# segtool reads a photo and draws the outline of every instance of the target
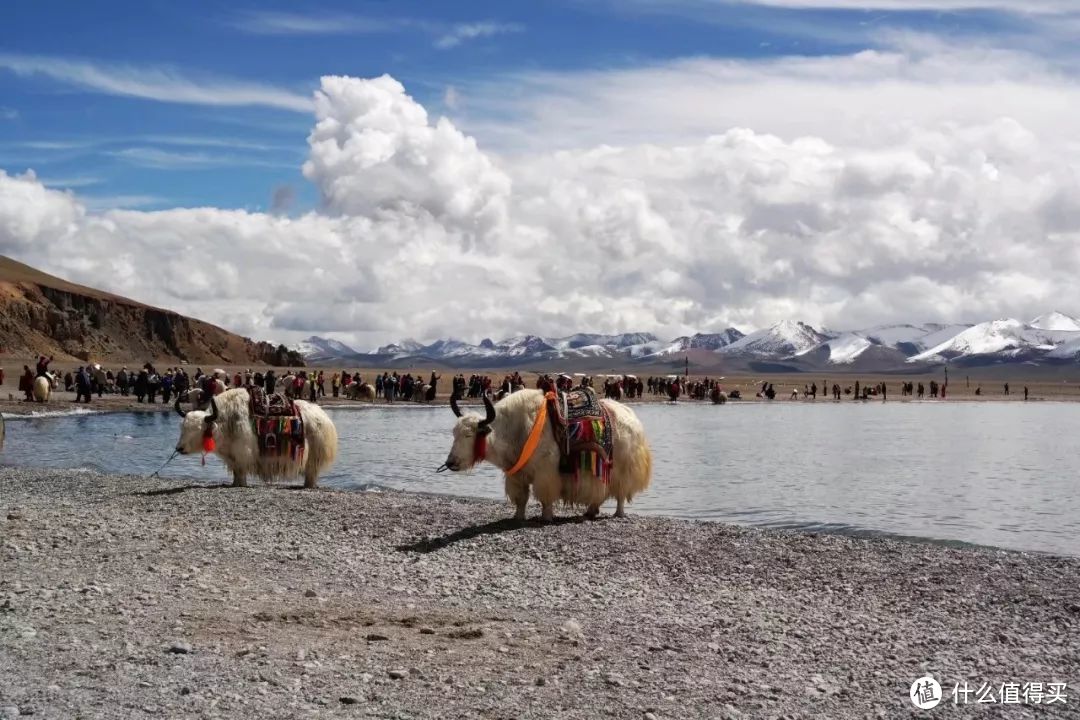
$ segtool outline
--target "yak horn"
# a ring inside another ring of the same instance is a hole
[[[486,394],[483,398],[486,410],[486,418],[481,421],[480,425],[485,426],[489,425],[496,417],[496,410],[490,399]]]
[[[210,415],[205,418],[205,422],[209,424],[215,422],[218,417],[218,409],[215,401],[212,395],[210,399],[210,405],[212,411]]]
[[[461,417],[462,413],[457,403],[457,398],[456,394],[452,394],[450,398],[450,405],[452,410],[457,417]]]
[[[180,399],[178,395],[175,402],[174,407],[177,413],[182,417],[186,417],[186,412],[180,408]]]

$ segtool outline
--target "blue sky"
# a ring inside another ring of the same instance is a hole
[[[872,35],[886,27],[928,30],[944,35],[993,34],[1023,22],[1019,17],[989,10],[892,12],[878,9],[797,9],[741,3],[677,2],[380,2],[260,3],[140,1],[91,3],[78,1],[21,3],[6,15],[0,50],[0,167],[12,174],[30,168],[52,186],[74,188],[93,208],[199,206],[268,209],[276,188],[294,213],[317,205],[317,193],[300,175],[312,114],[263,102],[249,105],[221,105],[214,102],[170,102],[103,91],[71,78],[91,68],[113,76],[158,72],[200,84],[264,85],[297,96],[309,96],[323,74],[367,77],[390,73],[430,112],[456,114],[446,103],[446,88],[524,72],[627,68],[686,57],[751,58],[848,53],[876,44]],[[50,74],[39,66],[69,63]]]
[[[519,334],[653,332],[663,339],[732,327],[749,331],[789,319],[839,329],[908,322],[978,322],[997,317],[1032,318],[1053,309],[1080,315],[1080,148],[1074,115],[1080,105],[1078,0],[563,0],[559,2],[401,2],[237,3],[87,1],[12,3],[0,35],[0,252],[62,277],[205,319],[254,338],[293,342],[315,333],[366,349],[409,336],[424,341],[450,336],[473,342]]]

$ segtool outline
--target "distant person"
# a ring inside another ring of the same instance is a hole
[[[1005,382],[1007,383],[1004,383],[1004,395],[1007,396],[1010,394],[1009,387],[1009,383]]]
[[[1026,385],[1024,388],[1024,400],[1027,401],[1028,399],[1029,393],[1028,388]]]
[[[107,387],[107,381],[108,379],[104,370],[99,365],[94,368],[92,375],[92,386],[100,399]]]
[[[885,382],[881,383],[880,388],[881,393],[883,402],[888,399],[887,398],[887,390]]]
[[[151,366],[148,371],[146,388],[147,400],[148,403],[156,403],[161,382],[160,377],[154,369]]]
[[[161,386],[162,400],[163,404],[169,404],[173,392],[174,376],[172,370],[168,370],[161,379]]]
[[[92,385],[90,374],[85,367],[79,367],[75,375],[77,396],[75,402],[80,402],[91,403]],[[85,396],[85,402],[83,399]]]
[[[25,401],[33,401],[33,385],[35,378],[34,372],[30,369],[28,365],[24,365],[24,371],[19,381],[19,391],[25,393]]]
[[[148,371],[144,368],[139,370],[134,383],[133,391],[138,403],[143,403],[148,391]]]
[[[44,377],[47,373],[49,364],[54,360],[53,356],[46,357],[43,355],[39,357],[36,366],[36,377]]]

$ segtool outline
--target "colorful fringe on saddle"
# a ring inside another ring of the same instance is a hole
[[[610,482],[613,452],[613,440],[609,414],[604,410],[601,417],[589,417],[569,422],[566,426],[567,437],[572,450],[570,459],[575,481],[579,481],[583,473],[599,479],[606,484]],[[589,449],[590,444],[595,449]]]
[[[302,460],[305,447],[303,421],[301,417],[271,416],[269,417],[253,417],[253,424],[258,440],[259,449],[261,457],[286,457],[293,461],[298,462]]]

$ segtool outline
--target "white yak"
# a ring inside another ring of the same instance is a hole
[[[192,405],[193,409],[204,409],[208,402],[203,400],[203,388],[196,386],[187,391],[187,399]],[[212,379],[213,386],[212,395],[217,396],[225,392],[227,389],[223,381],[219,379]]]
[[[542,519],[552,521],[554,503],[560,499],[566,504],[586,508],[585,517],[596,518],[602,503],[611,497],[617,500],[616,517],[625,516],[624,504],[649,487],[652,473],[652,456],[643,427],[633,411],[620,403],[605,399],[600,401],[609,412],[613,428],[613,461],[609,484],[584,472],[576,483],[572,475],[560,475],[560,451],[548,417],[534,453],[520,470],[511,475],[507,473],[518,462],[545,398],[541,390],[522,390],[509,395],[494,405],[485,395],[486,417],[462,414],[453,396],[450,404],[458,419],[453,432],[453,445],[443,468],[453,471],[468,470],[484,459],[504,471],[506,494],[516,507],[515,520],[524,520],[530,489],[542,507]]]
[[[373,403],[375,400],[375,390],[373,386],[368,383],[352,383],[346,387],[345,393],[348,398],[354,400],[365,399]]]
[[[52,388],[51,377],[38,376],[34,379],[33,386],[33,396],[35,401],[39,403],[47,403],[50,397]]]
[[[232,389],[210,399],[210,412],[195,410],[184,413],[177,398],[174,408],[183,418],[180,437],[175,448],[179,454],[193,454],[205,451],[204,440],[208,432],[213,439],[213,452],[219,455],[233,475],[233,486],[246,488],[248,476],[253,475],[267,481],[277,478],[287,478],[304,475],[304,488],[317,487],[318,476],[332,464],[336,457],[338,446],[338,436],[333,422],[318,405],[298,400],[293,403],[303,421],[304,448],[302,457],[296,461],[287,455],[265,456],[261,454],[250,408],[250,395],[246,389]]]

